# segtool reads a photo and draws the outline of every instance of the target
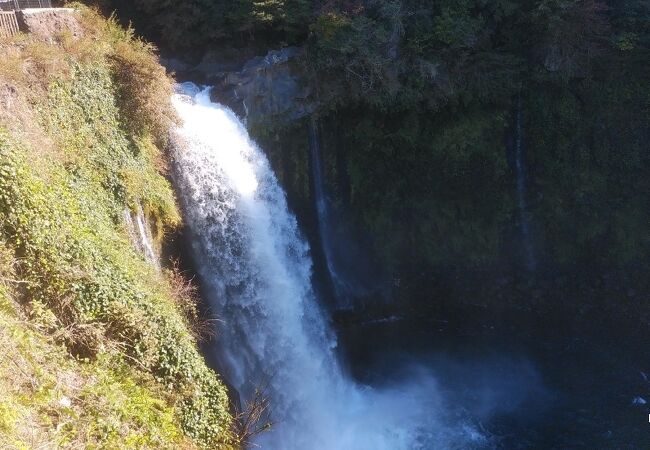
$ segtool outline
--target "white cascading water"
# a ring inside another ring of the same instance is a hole
[[[149,262],[159,268],[159,262],[158,257],[154,248],[152,235],[143,211],[139,204],[135,214],[128,210],[124,210],[124,220],[130,237],[133,244],[136,248],[145,258]]]
[[[172,101],[184,124],[177,130],[174,160],[174,177],[189,228],[192,234],[194,256],[209,300],[220,318],[215,354],[224,376],[244,400],[251,397],[256,387],[265,386],[271,402],[274,426],[255,441],[263,448],[274,450],[386,450],[446,448],[469,448],[465,444],[480,441],[480,436],[468,427],[446,427],[441,425],[436,412],[443,410],[433,379],[428,374],[413,377],[398,386],[374,389],[357,384],[342,372],[335,355],[336,340],[312,290],[309,248],[300,235],[295,217],[289,212],[285,196],[265,156],[250,139],[243,125],[231,111],[210,101],[208,90],[186,83],[180,86]]]

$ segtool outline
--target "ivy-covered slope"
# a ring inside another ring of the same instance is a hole
[[[79,5],[80,33],[64,32],[44,40],[28,35],[0,42],[0,102],[0,235],[3,257],[0,261],[0,339],[3,343],[0,368],[0,448],[29,448],[40,445],[68,448],[229,448],[235,446],[226,390],[216,373],[207,367],[197,349],[192,323],[197,314],[176,273],[156,269],[137,252],[129,238],[125,216],[141,207],[155,228],[159,242],[167,230],[178,225],[180,218],[171,187],[164,176],[165,157],[161,150],[174,119],[169,102],[172,86],[149,46],[114,23]]]

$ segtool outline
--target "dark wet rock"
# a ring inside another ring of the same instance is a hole
[[[302,71],[296,62],[301,53],[301,49],[289,47],[284,49],[270,52],[265,57],[256,57],[246,62],[241,70],[223,73],[211,82],[214,87],[212,94],[213,100],[228,105],[238,114],[250,122],[255,123],[274,121],[286,122],[296,120],[311,114],[315,108],[315,103],[310,89],[304,79]]]
[[[192,70],[193,66],[188,62],[178,58],[169,57],[171,58],[160,57],[160,63],[166,68],[168,72],[175,73],[184,73]]]
[[[251,124],[270,123],[287,123],[309,115],[316,109],[316,103],[311,89],[306,81],[305,71],[299,62],[303,49],[295,47],[287,47],[282,49],[269,51],[265,56],[251,56],[251,50],[238,50],[228,49],[211,52],[205,55],[199,64],[192,66],[186,62],[176,59],[168,59],[162,60],[169,71],[176,73],[179,80],[186,80],[214,87],[211,94],[212,100],[228,106],[238,115]]]

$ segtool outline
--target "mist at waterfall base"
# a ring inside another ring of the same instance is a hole
[[[441,380],[434,377],[435,367],[415,361],[403,361],[376,384],[361,384],[347,374],[337,359],[337,340],[311,286],[312,266],[308,245],[301,236],[295,217],[288,210],[285,196],[264,155],[250,139],[243,125],[231,111],[210,101],[208,90],[186,83],[179,86],[172,100],[183,122],[175,135],[174,178],[191,236],[193,255],[205,295],[220,319],[217,339],[212,351],[220,371],[244,402],[252,397],[257,387],[264,387],[272,406],[270,418],[274,423],[270,431],[260,434],[255,443],[267,449],[355,450],[494,448],[493,436],[481,429],[481,422],[490,416],[518,408],[543,390],[534,369],[525,362],[488,361],[454,371],[455,380],[472,379],[478,373],[485,374],[469,400],[441,388]],[[510,375],[504,385],[502,371],[493,371],[491,367],[506,367]],[[439,360],[438,369],[452,366]]]

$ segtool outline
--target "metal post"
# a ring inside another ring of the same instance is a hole
[[[18,0],[14,0],[14,8],[16,11],[20,10],[20,6],[18,2]]]

